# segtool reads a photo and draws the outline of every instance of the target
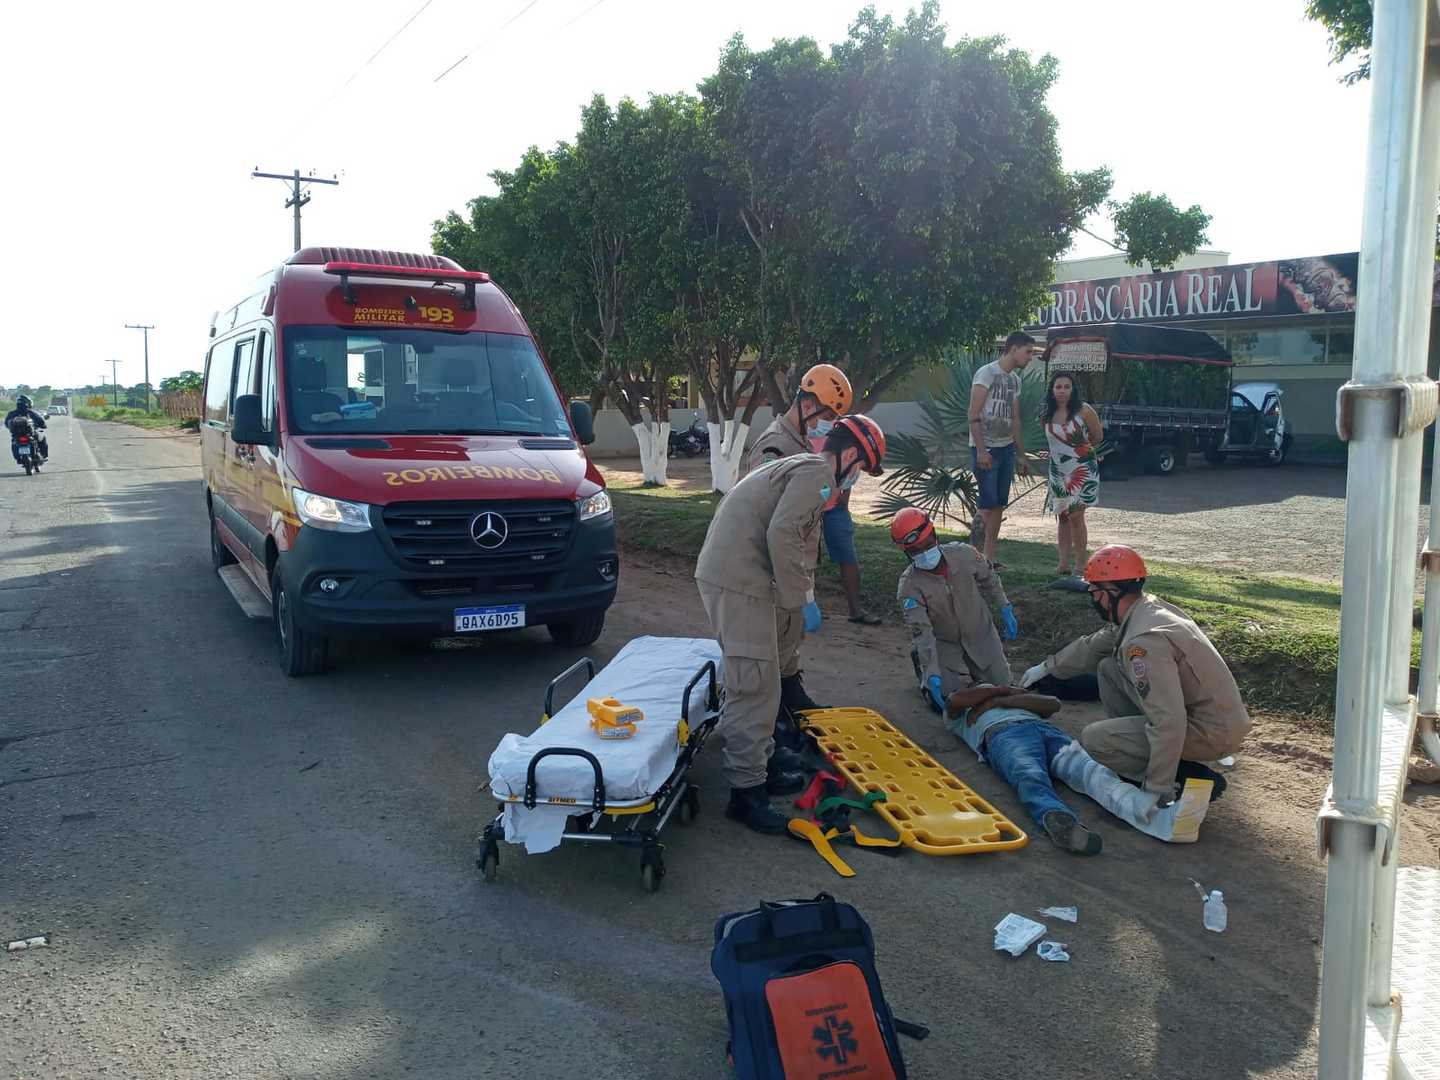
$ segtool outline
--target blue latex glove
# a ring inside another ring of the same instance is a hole
[[[821,626],[822,620],[821,612],[816,602],[812,600],[806,603],[802,609],[804,632],[812,634],[818,632]]]
[[[942,689],[942,684],[940,676],[936,675],[931,675],[927,681],[928,690],[933,701],[943,714],[945,710],[945,704]]]
[[[1018,635],[1018,624],[1011,604],[1006,604],[1000,611],[1004,640],[1015,640]]]

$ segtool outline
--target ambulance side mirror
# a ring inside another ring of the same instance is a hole
[[[261,400],[259,395],[248,394],[235,397],[231,438],[236,444],[247,445],[273,445],[272,433],[262,429]]]
[[[578,438],[582,445],[589,445],[595,442],[595,436],[593,412],[588,402],[576,400],[571,402],[570,408],[572,423]]]

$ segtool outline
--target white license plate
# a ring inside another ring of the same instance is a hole
[[[505,630],[523,628],[526,624],[524,605],[508,605],[504,606],[477,607],[454,609],[455,632],[459,633],[481,631]]]
[[[23,457],[31,455],[32,449],[28,444],[20,444],[17,446],[18,454]]]

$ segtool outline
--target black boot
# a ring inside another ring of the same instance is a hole
[[[782,677],[782,707],[796,712],[822,709],[828,707],[816,703],[806,692],[803,682],[803,672],[797,672],[794,676]]]
[[[744,788],[732,788],[730,799],[725,811],[726,816],[764,834],[779,835],[786,833],[788,828],[788,819],[770,805],[766,792],[766,785],[762,784]]]
[[[814,770],[808,762],[804,753],[788,747],[782,746],[777,743],[772,753],[767,769],[792,773],[802,773]]]
[[[1182,789],[1187,779],[1197,779],[1214,781],[1211,796],[1212,803],[1221,797],[1228,786],[1228,781],[1224,775],[1199,762],[1185,760],[1181,760],[1177,769],[1176,782]]]
[[[796,794],[804,790],[808,783],[806,775],[803,771],[790,771],[780,766],[773,757],[767,766],[767,776],[764,788],[769,795],[783,795]]]

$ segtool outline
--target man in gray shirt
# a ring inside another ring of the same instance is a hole
[[[998,534],[1015,472],[1027,477],[1028,468],[1024,460],[1023,427],[1020,411],[1021,374],[1033,358],[1034,337],[1018,330],[1009,336],[999,359],[978,369],[973,376],[969,409],[969,429],[972,454],[972,468],[977,481],[980,513],[984,524],[984,555],[994,565]]]

